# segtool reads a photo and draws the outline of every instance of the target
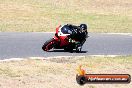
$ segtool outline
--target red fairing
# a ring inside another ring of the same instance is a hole
[[[69,43],[68,39],[67,39],[67,36],[59,36],[59,38],[55,36],[53,37],[56,41],[60,41],[60,48],[62,46],[68,45]],[[61,40],[61,41],[60,40]]]
[[[55,35],[53,38],[58,41],[58,39]]]
[[[67,36],[60,36],[61,41],[60,46],[64,46],[69,44],[69,42],[67,38]]]
[[[56,41],[61,40],[60,44],[60,48],[62,46],[68,45],[69,43],[67,39],[66,40],[67,36],[59,36],[59,40],[58,37],[55,36],[53,37]],[[61,26],[60,24],[57,28],[56,26],[56,33],[58,36],[58,31]]]

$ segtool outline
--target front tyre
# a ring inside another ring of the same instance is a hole
[[[44,51],[48,51],[54,47],[54,42],[55,44],[54,40],[55,41],[52,37],[51,39],[46,41],[42,47],[42,48]]]

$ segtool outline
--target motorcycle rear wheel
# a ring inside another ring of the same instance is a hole
[[[48,51],[54,47],[54,39],[52,37],[51,39],[46,41],[42,47],[42,48],[44,51]]]

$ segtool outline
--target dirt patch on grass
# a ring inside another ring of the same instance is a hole
[[[104,74],[109,73],[117,74],[117,73],[121,74],[123,73],[132,75],[132,59],[131,55],[130,57],[76,57],[60,58],[40,59],[34,59],[36,60],[27,59],[20,61],[4,61],[0,62],[0,88],[80,88],[81,86],[76,83],[76,76],[77,70],[76,70],[81,63],[83,67],[87,72],[88,73],[98,74],[100,73]],[[132,87],[132,83],[128,84],[87,84],[81,87],[86,88],[127,88],[131,88]]]

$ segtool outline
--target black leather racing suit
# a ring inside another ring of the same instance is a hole
[[[86,40],[87,32],[86,30],[86,32],[82,32],[81,28],[78,26],[73,25],[69,24],[66,25],[68,25],[71,30],[72,28],[72,33],[69,37],[72,39],[78,40],[81,44],[82,46]]]

